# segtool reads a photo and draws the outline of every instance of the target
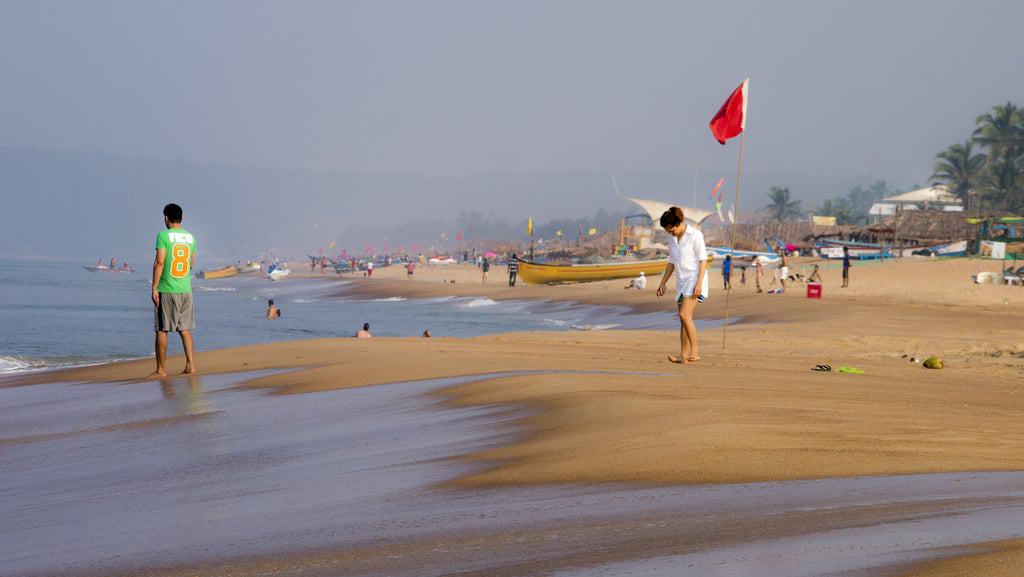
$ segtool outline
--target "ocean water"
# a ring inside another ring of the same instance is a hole
[[[561,302],[495,301],[485,298],[400,299],[357,299],[344,296],[344,283],[329,274],[323,279],[291,279],[272,283],[257,275],[193,282],[197,324],[194,334],[198,351],[258,343],[306,338],[348,337],[368,321],[375,336],[417,336],[428,328],[434,336],[470,336],[501,332],[551,330],[594,330],[618,328],[674,328],[676,320],[669,309],[663,314],[636,314],[623,307],[601,307]],[[88,272],[77,262],[47,263],[0,260],[0,373],[152,356],[153,340],[153,310],[146,266],[131,275]],[[266,301],[272,298],[282,310],[282,318],[272,322],[265,320]],[[168,353],[181,353],[180,341],[172,335]]]

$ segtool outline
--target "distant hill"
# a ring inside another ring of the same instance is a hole
[[[518,220],[587,217],[602,209],[617,213],[634,211],[631,204],[615,198],[607,172],[566,172],[435,177],[405,174],[357,174],[214,165],[182,160],[139,159],[97,153],[0,146],[0,194],[6,226],[0,228],[0,257],[79,258],[89,261],[112,256],[137,262],[150,257],[154,237],[162,225],[160,211],[165,202],[178,202],[186,210],[185,226],[197,236],[199,258],[214,261],[250,257],[271,249],[294,256],[335,241],[341,246],[360,249],[365,245],[432,243],[443,231],[453,236],[459,214],[479,213],[486,222],[503,222],[503,230]],[[752,174],[744,179],[744,210],[762,207],[768,187],[785,183],[807,206],[822,198],[836,196],[864,179]],[[692,173],[682,172],[616,172],[621,193],[692,203]],[[706,187],[721,174],[708,170],[701,174]],[[726,170],[727,191],[734,187]],[[703,191],[698,202],[708,202]]]

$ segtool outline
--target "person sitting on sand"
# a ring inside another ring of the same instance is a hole
[[[268,301],[268,307],[266,313],[266,317],[268,320],[272,320],[280,318],[281,312],[279,308],[275,304],[273,298]]]
[[[685,224],[683,209],[673,206],[661,215],[660,224],[669,235],[669,260],[657,292],[658,297],[665,295],[668,278],[674,275],[675,281],[677,311],[680,322],[680,353],[678,357],[669,355],[669,360],[674,363],[692,363],[700,360],[696,327],[692,317],[697,304],[705,299],[709,291],[706,277],[707,253],[704,237],[700,230]]]
[[[638,277],[630,281],[629,285],[626,286],[625,289],[636,289],[642,291],[646,289],[647,280],[644,272],[641,271]]]
[[[814,265],[813,270],[811,274],[808,279],[808,283],[813,283],[822,284],[822,280],[819,268],[819,265]]]
[[[355,336],[357,338],[370,338],[373,336],[370,332],[370,327],[369,323],[364,323],[362,329],[357,332]]]
[[[430,338],[432,337],[431,333],[428,328],[427,330],[424,330],[422,337],[425,338]]]

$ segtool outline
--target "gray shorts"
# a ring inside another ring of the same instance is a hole
[[[155,309],[154,331],[159,332],[172,332],[191,331],[195,327],[192,293],[159,293],[159,305]]]

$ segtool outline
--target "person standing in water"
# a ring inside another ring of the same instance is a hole
[[[268,302],[268,307],[266,313],[266,318],[271,321],[280,317],[281,313],[280,309],[276,306],[274,300],[270,299]]]
[[[186,359],[186,364],[182,374],[195,374],[194,344],[191,332],[194,327],[194,313],[191,284],[191,271],[195,253],[195,241],[193,235],[181,227],[183,212],[179,205],[172,203],[165,206],[163,210],[165,229],[158,234],[155,247],[156,251],[152,277],[152,300],[155,306],[155,345],[156,369],[148,378],[159,378],[167,376],[165,366],[168,332],[179,332]]]
[[[669,277],[674,275],[675,281],[677,311],[680,322],[680,353],[678,357],[669,355],[668,359],[674,363],[692,363],[701,360],[698,345],[698,338],[693,316],[697,303],[706,299],[708,292],[706,273],[707,259],[706,248],[702,232],[686,224],[682,209],[674,206],[661,215],[660,224],[669,235],[669,261],[656,294],[660,297],[665,294]]]

